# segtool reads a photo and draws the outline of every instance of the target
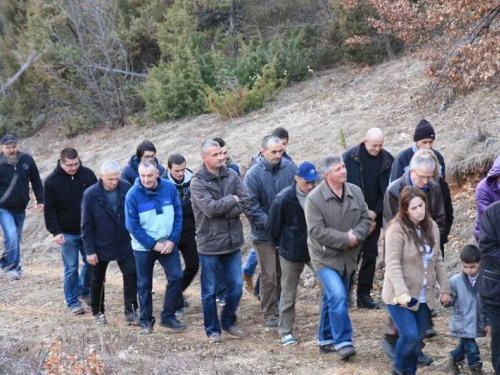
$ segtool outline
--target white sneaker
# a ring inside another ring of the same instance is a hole
[[[288,332],[290,333],[283,334],[281,337],[281,341],[283,346],[293,345],[296,344],[296,340],[293,334],[293,332]]]

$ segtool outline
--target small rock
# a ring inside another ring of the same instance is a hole
[[[118,357],[119,359],[123,361],[127,361],[128,360],[128,356],[127,352],[122,350],[122,351],[119,352]]]

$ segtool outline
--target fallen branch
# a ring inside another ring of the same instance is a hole
[[[31,65],[37,56],[37,52],[36,51],[32,51],[29,56],[25,63],[24,63],[15,75],[7,80],[5,84],[1,87],[0,88],[0,95],[5,94],[6,90],[16,82],[21,76]]]
[[[115,69],[97,66],[93,65],[89,65],[89,67],[95,69],[113,73],[117,73],[120,74],[133,76],[146,79],[148,78],[148,74],[142,73],[138,73],[119,69]]]

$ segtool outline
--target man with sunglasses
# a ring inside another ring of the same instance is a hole
[[[97,178],[92,170],[82,165],[77,151],[73,148],[65,148],[61,153],[55,169],[46,179],[44,185],[44,192],[45,208],[44,213],[46,229],[54,236],[53,240],[55,244],[60,246],[64,267],[64,295],[68,309],[75,315],[85,314],[80,298],[90,305],[90,294],[91,268],[87,262],[81,235],[81,204],[85,190],[97,182]],[[83,265],[79,274],[79,254],[81,254]]]
[[[391,168],[394,158],[389,152],[383,149],[384,139],[384,132],[379,128],[371,128],[367,132],[362,142],[346,151],[342,156],[347,170],[347,181],[359,187],[363,192],[372,222],[369,235],[362,245],[358,258],[358,263],[362,260],[358,273],[357,296],[357,308],[378,309],[379,305],[370,295],[372,289],[378,254],[378,242],[380,235],[382,222],[383,202],[384,195],[389,183]]]
[[[293,334],[295,318],[295,304],[297,289],[301,274],[306,264],[314,271],[310,259],[307,243],[307,226],[304,211],[307,196],[321,179],[318,174],[314,165],[305,160],[297,169],[293,183],[278,194],[270,208],[267,222],[268,232],[279,252],[281,269],[281,291],[279,307],[279,320],[278,327],[283,347],[297,343]]]

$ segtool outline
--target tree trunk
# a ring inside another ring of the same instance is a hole
[[[384,32],[383,35],[385,41],[386,49],[388,55],[389,61],[393,61],[395,58],[394,52],[393,50],[389,36]]]
[[[236,40],[237,26],[236,27],[237,21],[237,10],[236,12],[237,4],[237,0],[231,0],[230,7],[230,18],[229,35],[231,36],[232,40],[231,50],[231,54],[234,58],[237,54],[238,52],[238,45]]]

